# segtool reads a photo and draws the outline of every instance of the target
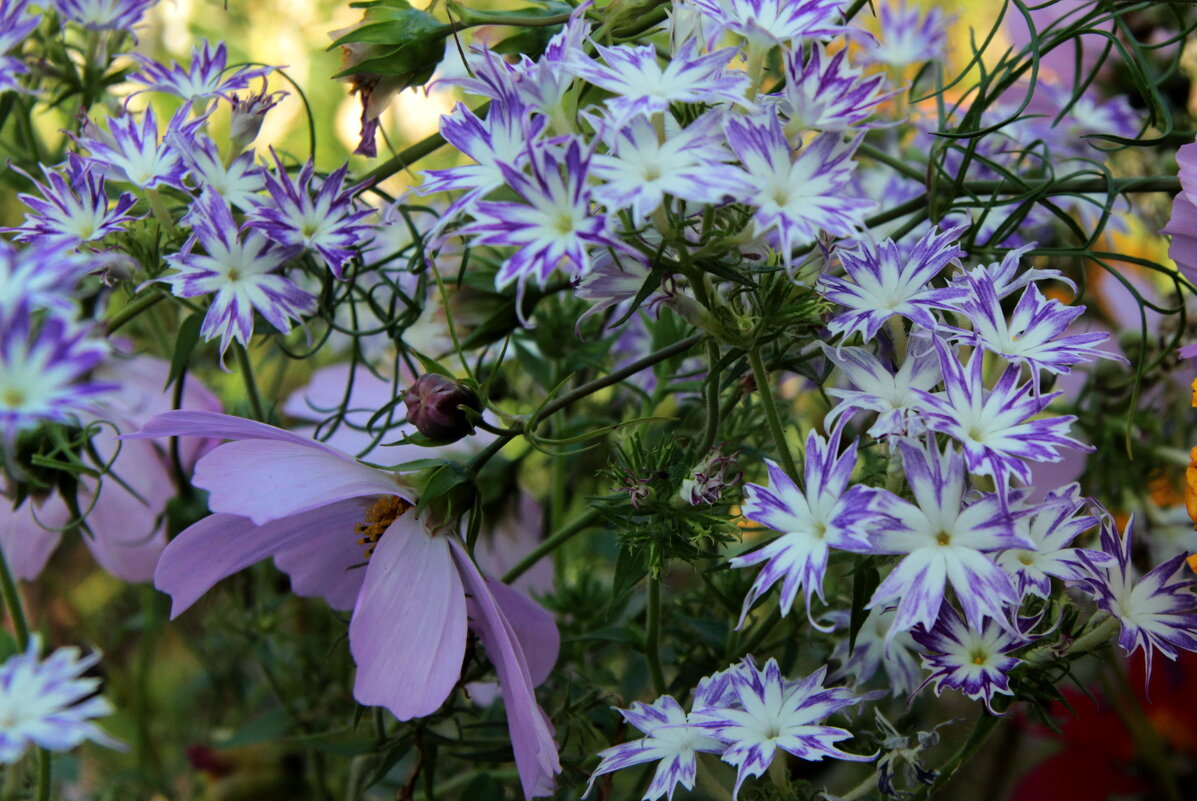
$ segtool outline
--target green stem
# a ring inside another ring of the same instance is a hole
[[[174,221],[161,195],[154,189],[146,189],[144,193],[147,201],[155,217],[167,233],[173,233],[176,229]]]
[[[518,27],[548,27],[565,24],[569,21],[571,14],[567,13],[549,16],[524,17],[505,15],[488,15],[469,11],[457,26],[458,30],[487,25],[492,25]]]
[[[839,797],[839,801],[856,801],[861,798],[869,792],[877,788],[877,775],[875,771],[868,775],[864,780],[854,787],[847,793]]]
[[[708,344],[708,353],[709,369],[707,379],[706,416],[703,436],[699,447],[694,455],[695,459],[702,459],[705,454],[709,452],[714,444],[720,420],[720,409],[719,396],[720,392],[719,355],[718,344],[712,339]]]
[[[733,801],[730,793],[717,778],[707,763],[706,754],[699,754],[697,761],[697,773],[698,785],[718,801]]]
[[[49,801],[51,788],[51,765],[52,757],[50,752],[43,748],[37,748],[37,783],[34,797],[36,801]]]
[[[748,350],[748,355],[768,424],[772,434],[784,470],[796,483],[799,479],[799,475],[788,446],[778,411],[774,399],[768,373],[761,356],[759,347],[755,346]]]
[[[666,688],[659,652],[661,603],[660,596],[660,588],[661,582],[659,578],[649,578],[645,649],[645,657],[652,680],[655,693],[659,696],[665,694]]]
[[[981,747],[1003,718],[983,712],[976,722],[972,732],[962,747],[942,768],[939,775],[932,784],[921,787],[912,795],[912,801],[922,801],[948,782],[964,762],[968,759]]]
[[[581,532],[585,530],[599,517],[596,510],[590,509],[557,532],[545,539],[514,566],[501,578],[504,583],[509,584],[513,582],[545,556],[549,554]]]
[[[253,371],[252,363],[247,350],[241,343],[236,343],[235,348],[240,370],[242,374],[251,409],[255,419],[262,422],[266,421],[261,399]]]
[[[135,299],[126,304],[120,311],[115,314],[108,324],[107,329],[108,334],[111,334],[131,321],[148,309],[165,299],[168,295],[159,291],[154,291]]]

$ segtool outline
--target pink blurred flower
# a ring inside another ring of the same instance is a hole
[[[518,591],[483,576],[457,536],[415,512],[416,494],[393,473],[364,465],[345,453],[299,434],[248,420],[213,413],[177,411],[157,416],[129,440],[174,436],[231,439],[198,460],[193,484],[208,491],[212,514],[184,531],[166,546],[155,574],[155,585],[172,596],[172,617],[177,616],[220,580],[269,556],[290,576],[296,594],[323,597],[336,609],[352,609],[348,645],[358,667],[353,695],[362,704],[386,707],[401,721],[434,713],[459,683],[468,626],[478,634],[497,672],[505,701],[516,762],[526,798],[548,794],[560,769],[551,727],[535,699],[533,687],[547,678],[556,659],[559,642],[553,617]]]
[[[1170,235],[1172,239],[1169,254],[1189,281],[1197,284],[1197,143],[1182,146],[1177,152],[1181,192],[1175,197],[1170,222],[1160,232]]]

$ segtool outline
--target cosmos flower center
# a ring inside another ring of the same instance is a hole
[[[392,523],[414,506],[404,499],[394,495],[380,497],[366,509],[363,522],[356,524],[354,530],[358,537],[358,544],[366,546],[365,554],[368,559],[373,553],[379,540]]]

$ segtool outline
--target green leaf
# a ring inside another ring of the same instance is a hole
[[[858,566],[853,572],[853,593],[850,616],[849,643],[849,656],[854,649],[856,638],[868,614],[865,608],[877,587],[880,581],[879,573],[874,564],[869,560]]]
[[[621,548],[618,556],[613,580],[611,601],[608,608],[607,614],[608,618],[620,607],[624,599],[639,582],[646,576],[648,572],[641,555],[639,548],[625,545]]]
[[[198,340],[203,320],[203,315],[196,313],[190,316],[179,326],[167,381],[163,390],[168,389],[185,371]]]

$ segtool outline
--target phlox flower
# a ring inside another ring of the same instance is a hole
[[[951,19],[939,8],[929,8],[924,11],[920,5],[911,6],[904,0],[900,2],[881,4],[878,11],[880,34],[879,39],[869,42],[866,48],[866,55],[873,61],[900,68],[908,65],[943,59],[946,49],[947,29]]]
[[[1051,596],[1051,577],[1070,582],[1078,581],[1086,575],[1086,564],[1105,564],[1111,562],[1113,558],[1103,552],[1072,547],[1071,543],[1080,535],[1097,525],[1098,519],[1085,513],[1086,502],[1079,494],[1079,485],[1073,484],[1050,492],[1042,500],[1034,505],[1032,514],[1020,516],[1016,522],[1021,533],[1035,545],[1035,549],[1011,549],[998,554],[996,562],[1015,578],[1019,596],[1033,595],[1043,598]]]
[[[844,32],[845,28],[840,22],[843,0],[692,0],[695,6],[715,23],[708,37],[708,45],[712,44],[722,32],[728,31],[742,36],[755,46],[767,48],[776,45],[789,45],[800,40],[825,38]]]
[[[75,297],[78,283],[93,266],[87,258],[72,250],[65,242],[52,238],[36,241],[23,248],[16,248],[6,240],[0,239],[0,309],[14,308],[22,303],[28,304],[31,309],[52,309],[69,317],[74,316],[76,309]]]
[[[29,0],[0,0],[0,94],[9,91],[23,91],[16,76],[30,72],[21,59],[6,54],[17,48],[40,23],[41,15],[29,12]]]
[[[226,201],[207,189],[193,204],[188,216],[194,232],[182,252],[166,257],[167,264],[178,272],[156,279],[169,285],[176,296],[187,297],[214,296],[204,318],[201,333],[207,341],[219,337],[222,357],[233,339],[247,345],[253,330],[253,313],[255,309],[278,330],[284,333],[291,331],[291,322],[315,311],[317,298],[275,272],[294,255],[294,251],[278,247],[259,232],[237,227]],[[204,255],[194,252],[197,243],[204,248]]]
[[[807,437],[802,490],[775,462],[767,461],[770,488],[748,483],[745,488],[744,517],[783,533],[762,548],[730,559],[731,567],[743,567],[765,563],[744,601],[740,619],[741,626],[752,604],[780,580],[782,584],[779,613],[784,617],[790,610],[799,590],[804,587],[808,618],[813,626],[822,629],[815,621],[811,606],[812,593],[824,600],[822,585],[831,548],[866,552],[870,547],[864,531],[855,524],[868,514],[868,492],[847,488],[857,461],[857,444],[854,440],[842,454],[838,453],[841,429],[837,428],[828,441],[812,430]]]
[[[73,246],[102,239],[109,234],[124,230],[126,224],[142,217],[129,213],[138,200],[132,193],[122,192],[114,205],[110,203],[103,176],[95,173],[88,161],[72,153],[68,157],[65,175],[40,164],[45,180],[45,185],[27,174],[41,196],[20,193],[17,197],[31,210],[26,215],[24,225],[0,230],[13,232],[17,241],[49,240]]]
[[[604,181],[594,189],[595,197],[610,210],[629,209],[635,221],[642,220],[658,208],[666,195],[697,203],[716,204],[738,193],[741,182],[739,170],[725,163],[731,156],[724,145],[719,116],[716,112],[709,112],[679,131],[660,136],[651,121],[639,116],[621,128],[603,132],[609,146],[608,153],[594,155],[590,173]]]
[[[824,131],[846,131],[875,126],[866,122],[878,105],[893,94],[879,92],[884,83],[885,75],[877,74],[861,80],[861,70],[852,67],[847,60],[848,48],[843,49],[829,57],[821,44],[813,44],[805,57],[800,47],[785,55],[786,83],[779,96],[780,108],[789,117],[786,130],[809,129]]]
[[[428,715],[439,709],[459,682],[469,626],[476,631],[499,675],[517,765],[526,798],[548,794],[559,766],[551,731],[532,689],[547,677],[558,654],[556,628],[547,612],[517,591],[482,575],[456,535],[415,512],[417,497],[394,473],[370,467],[327,445],[272,426],[220,414],[179,411],[158,415],[130,439],[176,436],[231,439],[199,459],[192,482],[208,492],[212,514],[180,533],[166,546],[155,573],[155,585],[172,596],[172,617],[178,616],[221,579],[269,556],[289,574],[296,594],[324,597],[334,609],[353,609],[347,637],[357,668],[353,695],[361,704],[385,707],[401,721]]]
[[[593,59],[580,50],[572,52],[566,67],[576,75],[616,96],[606,101],[613,121],[620,124],[632,117],[667,111],[671,103],[716,103],[721,101],[735,105],[751,105],[745,96],[747,77],[742,73],[725,71],[726,64],[738,54],[735,48],[727,48],[705,55],[697,54],[697,42],[690,39],[664,67],[660,66],[655,46],[651,44],[610,47],[596,44],[595,48],[603,59],[603,63]]]
[[[111,30],[130,31],[140,20],[147,9],[156,4],[157,0],[52,0],[55,6],[64,19],[81,25],[90,30]]]
[[[854,235],[863,223],[863,214],[874,207],[870,201],[848,196],[845,191],[855,166],[852,157],[861,138],[845,142],[838,133],[821,134],[795,154],[775,114],[753,117],[729,117],[724,126],[728,142],[738,156],[744,172],[742,184],[735,199],[757,209],[753,217],[754,236],[771,235],[786,267],[790,268],[793,248],[816,240],[821,231],[843,237]]]
[[[969,471],[975,474],[993,476],[1004,504],[1011,476],[1017,476],[1026,486],[1032,482],[1029,462],[1055,462],[1062,459],[1056,448],[1067,447],[1089,452],[1094,449],[1066,435],[1075,416],[1037,417],[1061,392],[1041,396],[1029,383],[1018,385],[1021,368],[1017,363],[1006,367],[991,390],[984,386],[982,352],[974,351],[967,366],[963,366],[950,347],[935,338],[945,388],[943,393],[919,392],[928,430],[945,434],[962,444]]]
[[[129,80],[147,87],[141,91],[152,91],[172,94],[187,102],[206,101],[214,97],[222,97],[229,99],[230,92],[248,87],[250,80],[267,76],[275,67],[252,67],[244,64],[229,72],[227,68],[227,52],[225,43],[221,41],[213,51],[208,40],[204,41],[193,48],[189,67],[184,68],[180,63],[165,66],[142,54],[135,52],[129,53],[141,66],[141,71],[129,74]]]
[[[1071,365],[1109,357],[1127,364],[1126,359],[1096,346],[1110,338],[1107,332],[1063,334],[1085,310],[1085,306],[1068,306],[1054,299],[1045,298],[1034,283],[1027,288],[1012,311],[1008,313],[1003,309],[993,279],[987,272],[966,275],[971,294],[960,302],[959,307],[971,323],[972,331],[950,328],[952,341],[982,348],[1015,364],[1026,364],[1030,369],[1033,385],[1038,389],[1041,373],[1045,371],[1057,375],[1070,373]]]
[[[586,183],[592,155],[583,152],[583,144],[575,139],[569,142],[561,156],[554,155],[547,146],[529,146],[528,174],[500,161],[499,166],[509,187],[524,202],[478,201],[473,210],[474,220],[458,230],[464,236],[476,235],[475,244],[513,247],[517,250],[506,259],[496,275],[496,286],[501,289],[515,282],[521,291],[531,278],[543,286],[551,274],[565,265],[575,277],[585,275],[591,268],[590,248],[609,248],[627,252],[627,247],[614,236],[607,217],[591,210],[591,192]]]
[[[110,179],[126,181],[142,189],[153,189],[163,185],[185,190],[183,179],[186,169],[179,147],[190,141],[203,119],[187,122],[187,108],[180,109],[168,123],[167,134],[174,132],[174,137],[164,136],[160,142],[158,123],[151,108],[146,108],[139,122],[133,114],[108,119],[107,131],[89,121],[84,125],[82,134],[76,138],[77,144],[89,152],[88,160],[103,174]]]
[[[985,620],[978,630],[966,625],[953,607],[945,604],[935,625],[929,630],[917,628],[912,632],[913,639],[925,649],[924,665],[932,671],[922,686],[935,682],[935,692],[938,697],[944,687],[955,688],[973,700],[983,700],[990,714],[995,714],[992,704],[994,694],[1012,695],[1008,674],[1021,660],[1008,654],[1027,644],[1027,640],[1008,631],[992,620]]]
[[[215,142],[205,134],[197,134],[189,141],[175,143],[185,162],[190,179],[201,192],[206,188],[217,194],[233,207],[242,210],[251,209],[260,199],[259,194],[265,187],[265,171],[255,163],[253,151],[248,151],[240,154],[227,163],[222,157]]]
[[[938,617],[949,585],[953,588],[971,627],[978,628],[985,617],[1007,622],[1007,608],[1020,601],[1010,577],[986,554],[1010,548],[1033,548],[1035,544],[1018,531],[995,495],[984,495],[970,504],[965,502],[966,476],[963,457],[950,447],[942,453],[934,444],[923,447],[899,440],[903,466],[915,503],[911,503],[884,490],[875,490],[870,504],[879,511],[870,528],[871,549],[873,553],[905,555],[876,589],[866,608],[898,606],[888,637],[920,624],[929,629]]]
[[[627,722],[646,735],[642,738],[617,745],[599,752],[600,763],[593,773],[584,796],[588,795],[599,776],[629,767],[650,762],[658,762],[653,778],[643,797],[644,801],[656,801],[663,796],[671,799],[679,782],[686,790],[692,790],[696,779],[698,753],[721,753],[725,747],[721,741],[711,736],[706,728],[694,724],[675,699],[670,696],[663,696],[650,705],[635,702],[630,709],[616,709]]]
[[[1087,570],[1078,585],[1094,597],[1098,607],[1116,618],[1122,626],[1117,644],[1129,655],[1141,649],[1145,658],[1146,676],[1149,681],[1153,657],[1157,652],[1174,661],[1180,651],[1197,651],[1197,591],[1193,574],[1186,563],[1186,553],[1177,554],[1140,577],[1131,562],[1133,514],[1127,521],[1124,529],[1120,534],[1107,512],[1103,517],[1100,532],[1101,551],[1113,558],[1101,564],[1082,553]]]
[[[289,248],[302,248],[313,251],[320,257],[338,279],[343,279],[345,266],[354,255],[355,249],[368,234],[370,227],[364,220],[375,212],[371,209],[355,209],[353,198],[363,185],[343,186],[348,170],[348,163],[320,180],[315,188],[314,162],[309,159],[294,180],[290,178],[280,158],[271,150],[278,170],[265,173],[266,187],[270,197],[269,202],[260,201],[250,213],[248,225],[276,242]]]
[[[37,316],[27,299],[20,299],[10,305],[0,305],[0,436],[5,447],[11,447],[19,432],[37,427],[44,421],[69,423],[82,411],[92,408],[99,397],[113,389],[112,385],[91,380],[88,375],[109,352],[105,341],[88,338],[88,331],[53,312]]]
[[[922,675],[919,659],[920,648],[907,631],[890,632],[895,616],[894,608],[878,606],[870,610],[857,633],[851,648],[847,635],[838,638],[832,658],[841,664],[829,677],[833,682],[851,675],[857,688],[869,681],[881,670],[888,680],[891,695],[895,697],[911,693],[919,686]],[[846,627],[850,620],[848,613],[838,611],[828,614],[840,627]]]
[[[820,343],[827,359],[838,368],[837,377],[850,388],[826,386],[826,394],[841,400],[827,414],[827,423],[831,424],[843,415],[847,419],[861,411],[874,411],[879,414],[866,433],[875,437],[898,435],[920,436],[925,430],[917,411],[922,400],[915,390],[931,391],[941,380],[938,358],[933,349],[917,346],[918,340],[912,338],[905,359],[896,372],[868,349],[856,346],[836,348]]]
[[[1027,253],[1035,248],[1035,242],[1010,250],[998,261],[973,268],[954,278],[953,285],[968,290],[970,286],[969,278],[980,280],[988,279],[999,299],[1003,299],[1020,289],[1042,280],[1053,279],[1069,286],[1075,293],[1077,288],[1074,282],[1055,269],[1044,269],[1022,266],[1022,259]]]
[[[12,656],[0,666],[0,759],[0,763],[11,765],[19,760],[32,745],[55,751],[67,751],[88,740],[112,748],[123,748],[122,744],[110,737],[95,724],[94,719],[111,714],[114,710],[109,702],[95,693],[99,684],[98,679],[82,675],[100,660],[98,653],[81,658],[78,647],[57,648],[44,662],[40,657],[41,635],[32,634],[25,651]]]
[[[779,749],[805,760],[820,761],[826,757],[852,761],[869,761],[876,757],[847,753],[836,747],[834,743],[853,737],[852,733],[844,729],[820,724],[829,716],[840,710],[866,700],[868,696],[857,696],[844,688],[827,688],[822,685],[827,672],[826,665],[800,681],[788,682],[782,676],[776,660],[770,658],[762,671],[747,657],[737,671],[730,674],[730,687],[735,699],[735,707],[708,707],[693,713],[693,720],[727,745],[721,759],[738,768],[733,798],[737,797],[743,781],[750,776],[759,777],[767,770]]]
[[[965,297],[966,290],[955,287],[932,288],[929,283],[949,264],[965,254],[955,243],[963,232],[963,226],[943,231],[932,229],[908,249],[901,249],[891,238],[879,243],[866,239],[859,240],[854,248],[839,250],[840,261],[850,281],[835,276],[823,276],[818,280],[826,298],[849,309],[838,314],[827,323],[832,334],[841,334],[846,339],[859,331],[866,341],[872,340],[883,325],[894,315],[904,317],[928,330],[936,328],[935,309],[952,309],[951,303]]]

